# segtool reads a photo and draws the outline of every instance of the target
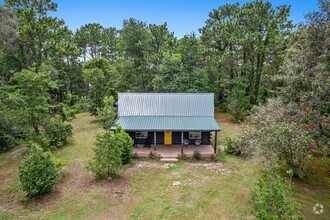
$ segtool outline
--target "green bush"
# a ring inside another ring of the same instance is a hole
[[[29,142],[31,144],[37,144],[43,148],[44,150],[48,150],[50,146],[50,141],[45,134],[40,134],[38,135],[34,134]]]
[[[115,141],[117,144],[121,149],[121,156],[123,164],[126,164],[130,162],[132,158],[133,150],[133,141],[131,137],[123,130],[121,128],[117,128],[115,135],[114,134]]]
[[[115,178],[119,176],[121,168],[123,163],[127,163],[131,160],[132,156],[133,146],[133,142],[129,135],[119,128],[118,128],[115,133],[108,131],[104,133],[97,135],[95,145],[94,152],[94,156],[92,160],[88,163],[87,169],[90,170],[96,174],[96,178],[99,179],[108,177]]]
[[[186,154],[183,153],[179,155],[178,158],[180,160],[187,160],[188,158]]]
[[[84,98],[85,97],[80,97],[76,95],[68,95],[66,99],[63,103],[64,105],[69,107],[71,109],[76,113],[78,113],[83,112],[88,110],[88,99]]]
[[[240,155],[242,154],[241,150],[238,145],[238,141],[237,137],[226,137],[225,140],[226,145],[225,152],[227,154]]]
[[[49,141],[51,146],[54,146],[59,147],[67,143],[68,138],[72,136],[72,125],[68,122],[64,121],[64,123],[61,118],[57,115],[56,116],[51,118],[46,122],[44,126],[45,130],[45,135]]]
[[[74,119],[76,114],[82,112],[87,111],[88,109],[88,101],[86,98],[80,97],[76,95],[68,95],[66,99],[60,105],[62,110],[61,114],[64,114],[63,117],[65,120],[70,120]]]
[[[265,173],[258,181],[254,186],[251,191],[251,195],[252,211],[257,219],[281,219],[285,220],[292,219],[299,219],[300,217],[297,213],[301,206],[297,203],[292,202],[291,195],[291,191],[290,182],[287,180],[282,178],[276,174]]]
[[[196,160],[200,160],[201,158],[201,154],[199,150],[195,149],[193,152],[193,158]]]
[[[78,113],[88,111],[88,99],[81,97],[78,102],[74,105],[74,108],[77,114]]]
[[[67,162],[56,157],[52,156],[52,159],[57,169],[61,170],[63,167],[67,165]]]
[[[35,144],[31,146],[28,154],[25,158],[21,163],[19,167],[19,177],[21,185],[23,190],[27,192],[29,196],[34,197],[39,197],[51,191],[54,186],[59,183],[60,179],[59,172],[53,160],[50,152],[44,152],[42,148]]]
[[[62,108],[65,120],[71,120],[75,118],[75,114],[77,113],[75,109],[73,108],[75,107],[72,107],[62,104]]]

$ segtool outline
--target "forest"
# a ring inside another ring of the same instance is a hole
[[[319,0],[319,10],[305,15],[307,22],[294,25],[290,19],[290,6],[285,5],[276,7],[267,1],[257,0],[242,4],[225,4],[211,11],[204,25],[199,30],[177,39],[166,23],[158,25],[132,18],[123,21],[121,29],[103,26],[97,23],[85,24],[75,31],[70,30],[63,20],[49,14],[56,15],[57,5],[53,0],[6,0],[0,7],[0,152],[6,152],[18,145],[41,146],[45,150],[59,148],[69,142],[73,132],[71,122],[77,113],[88,112],[103,122],[106,127],[112,125],[114,120],[113,106],[119,92],[214,93],[216,109],[231,114],[235,122],[243,126],[242,133],[236,137],[227,139],[221,143],[231,147],[226,151],[241,156],[260,155],[266,158],[266,166],[273,170],[275,162],[286,164],[290,177],[304,178],[310,171],[303,166],[311,158],[329,158],[330,141],[330,3],[325,0]]]

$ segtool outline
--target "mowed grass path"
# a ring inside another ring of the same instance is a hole
[[[19,201],[24,197],[25,193],[20,190],[17,174],[18,166],[26,151],[25,147],[18,147],[9,152],[0,154],[0,219],[240,219],[249,217],[249,195],[250,187],[261,174],[262,164],[254,160],[247,160],[227,156],[223,157],[219,163],[208,163],[202,162],[196,163],[182,162],[172,165],[164,164],[154,161],[148,161],[134,160],[132,164],[126,167],[122,177],[113,181],[107,180],[96,182],[93,175],[84,169],[87,162],[93,155],[92,149],[96,133],[101,130],[99,125],[94,118],[87,113],[81,113],[71,122],[74,127],[72,142],[53,152],[56,157],[66,162],[63,172],[63,178],[60,184],[49,194],[34,202],[24,203]],[[318,191],[312,190],[315,186],[304,185],[300,184],[295,196],[303,201],[306,205],[311,206],[317,197],[322,197],[321,201],[327,206],[326,188]],[[218,113],[216,115],[222,129],[220,139],[240,133],[238,124],[231,123],[226,114]],[[308,206],[305,210],[309,217],[321,217],[316,219],[325,219],[325,215],[315,216]]]

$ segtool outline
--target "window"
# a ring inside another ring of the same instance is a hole
[[[136,131],[135,136],[137,139],[147,138],[148,136],[148,132],[137,132]]]
[[[189,132],[189,139],[201,139],[201,132],[196,131],[193,131]]]

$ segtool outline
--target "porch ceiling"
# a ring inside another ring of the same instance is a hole
[[[124,130],[129,131],[221,131],[214,117],[204,116],[206,117],[200,116],[195,117],[185,116],[181,117],[177,116],[122,116],[118,118],[117,124],[121,126]]]

